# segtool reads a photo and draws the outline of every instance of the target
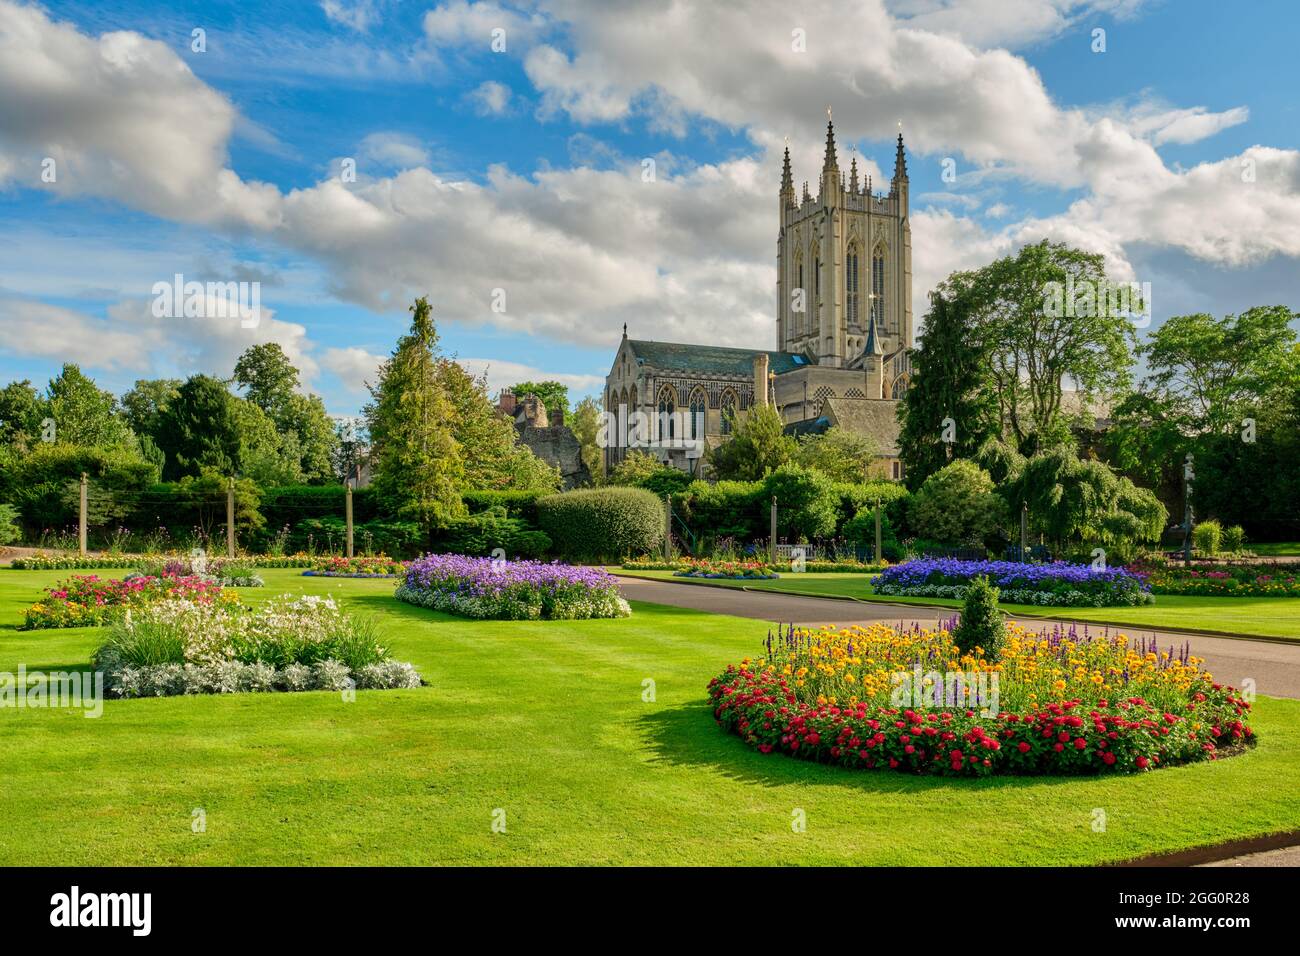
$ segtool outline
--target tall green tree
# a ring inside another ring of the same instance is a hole
[[[749,481],[762,479],[769,473],[793,461],[798,449],[795,439],[784,432],[784,423],[779,412],[770,404],[752,406],[742,419],[731,411],[731,437],[719,445],[706,451],[706,460],[719,480],[736,480]]]
[[[39,393],[29,380],[9,382],[0,392],[0,445],[11,446],[21,452],[26,452],[40,437],[42,414],[42,402]]]
[[[908,389],[899,408],[900,427],[899,454],[904,464],[905,483],[914,491],[931,475],[946,465],[951,458],[970,458],[1000,428],[996,388],[992,385],[987,354],[980,345],[968,300],[933,291],[920,340],[912,356],[912,369]]]
[[[299,372],[277,342],[254,344],[240,355],[234,367],[233,378],[236,385],[243,390],[245,399],[263,410],[273,420],[279,421],[285,413],[285,407],[294,395],[300,384]]]
[[[582,461],[595,480],[599,480],[604,470],[603,455],[597,439],[600,429],[601,411],[595,399],[587,395],[577,404],[569,424],[580,444]]]
[[[125,419],[137,435],[155,438],[163,409],[174,399],[182,382],[178,379],[162,378],[137,380],[131,389],[121,396],[121,405]]]
[[[195,375],[185,381],[161,413],[155,442],[166,457],[163,473],[164,480],[174,481],[186,476],[198,476],[205,468],[230,476],[240,469],[241,439],[238,420],[233,405],[234,399],[221,381],[206,375]]]
[[[450,428],[463,459],[465,488],[474,489],[556,490],[561,482],[558,470],[546,463],[520,442],[512,419],[498,411],[489,398],[485,375],[475,377],[456,361],[442,357],[437,364],[439,381],[451,404]]]
[[[439,373],[438,336],[427,298],[421,296],[410,309],[413,316],[411,329],[398,343],[390,358],[381,366],[376,384],[370,386],[371,400],[364,409],[371,445],[374,494],[393,512],[429,527],[441,527],[464,510],[459,492],[464,480],[464,461],[450,425],[453,408]]]
[[[92,379],[84,375],[76,364],[66,363],[58,376],[50,381],[46,391],[45,412],[54,421],[58,441],[78,446],[109,449],[114,448],[134,448],[135,444],[130,428],[120,415],[116,397],[110,392],[99,388]]]
[[[1012,436],[1023,452],[1070,438],[1061,420],[1064,383],[1069,381],[1085,400],[1122,393],[1129,387],[1135,326],[1109,290],[1115,288],[1106,275],[1103,257],[1046,240],[1023,247],[1017,255],[1000,259],[979,270],[954,273],[939,287],[943,296],[969,304],[977,345],[987,357],[989,380],[997,396],[1003,431]]]
[[[323,483],[333,479],[333,456],[337,439],[335,425],[319,396],[302,394],[300,390],[300,374],[279,344],[272,342],[254,345],[241,354],[234,367],[233,380],[243,392],[245,399],[265,413],[281,434],[284,447],[298,449],[296,466],[302,480],[312,483]]]
[[[869,471],[876,459],[878,448],[872,440],[835,425],[822,434],[804,436],[799,439],[795,457],[796,462],[806,468],[815,470],[837,482],[861,482],[867,479]]]

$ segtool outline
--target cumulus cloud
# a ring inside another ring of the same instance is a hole
[[[360,157],[367,159],[387,168],[405,169],[426,165],[429,161],[429,152],[415,137],[395,132],[378,132],[367,135],[359,144],[358,151]]]
[[[379,12],[374,0],[321,0],[320,5],[328,20],[341,24],[359,32],[367,31],[379,18]]]
[[[479,115],[502,115],[508,110],[512,94],[510,88],[501,83],[494,81],[484,81],[468,96]]]

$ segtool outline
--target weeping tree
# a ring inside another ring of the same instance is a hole
[[[1099,460],[1079,458],[1073,446],[1061,446],[1024,458],[1005,443],[993,439],[981,451],[981,463],[992,474],[1011,511],[1018,514],[1022,504],[1027,504],[1032,525],[1051,542],[1058,553],[1069,550],[1086,552],[1100,546],[1115,562],[1129,561],[1138,545],[1157,543],[1168,519],[1168,512],[1153,492],[1135,485]]]

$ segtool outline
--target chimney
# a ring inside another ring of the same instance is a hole
[[[753,362],[753,370],[755,405],[768,405],[768,373],[769,361],[767,353],[762,352],[755,355]]]
[[[517,408],[517,400],[512,391],[508,388],[503,388],[499,394],[497,406],[498,410],[513,417]]]

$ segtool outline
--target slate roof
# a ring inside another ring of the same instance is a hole
[[[661,370],[702,374],[708,373],[735,376],[753,376],[753,360],[757,355],[767,354],[770,371],[778,375],[812,364],[804,356],[786,352],[732,348],[639,340],[628,340],[638,362]]]
[[[838,397],[826,398],[823,408],[823,415],[833,423],[854,433],[867,436],[875,442],[878,454],[891,457],[897,457],[900,426],[897,417],[898,400],[857,399]]]

